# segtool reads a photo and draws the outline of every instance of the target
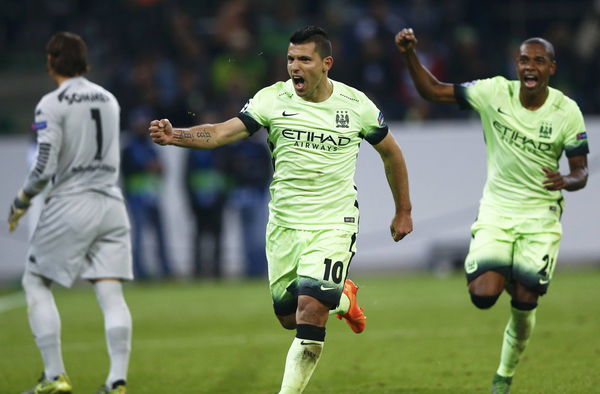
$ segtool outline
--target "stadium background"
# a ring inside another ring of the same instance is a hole
[[[0,199],[7,207],[27,171],[26,156],[32,140],[30,125],[35,104],[44,93],[54,88],[45,71],[44,45],[53,31],[68,30],[81,34],[88,43],[92,70],[88,77],[110,89],[121,102],[124,136],[135,113],[144,108],[181,126],[199,123],[207,117],[223,120],[235,114],[256,90],[277,80],[285,79],[285,52],[290,32],[308,23],[326,27],[333,40],[335,62],[331,77],[363,90],[380,106],[407,156],[414,209],[415,232],[399,244],[393,244],[386,232],[393,208],[381,166],[372,148],[362,149],[357,176],[362,215],[358,254],[352,268],[363,271],[429,267],[445,271],[460,262],[469,240],[469,227],[475,216],[485,174],[485,155],[479,124],[473,115],[447,105],[429,104],[417,96],[393,42],[393,35],[404,26],[414,27],[419,39],[419,56],[442,81],[459,82],[495,75],[514,76],[512,55],[523,38],[540,35],[554,42],[559,69],[550,83],[576,100],[585,114],[591,141],[590,182],[584,191],[566,196],[565,233],[560,264],[599,264],[600,247],[596,241],[600,217],[594,204],[600,193],[596,180],[599,163],[594,147],[600,107],[600,1],[384,1],[285,1],[263,0],[203,1],[120,0],[93,2],[71,0],[23,1],[3,0],[0,15],[0,160],[3,184]],[[178,148],[163,148],[166,170],[163,204],[166,216],[169,246],[178,274],[184,278],[189,270],[191,224],[187,206],[182,200],[181,170],[184,153]],[[27,222],[11,236],[4,225],[0,231],[0,282],[12,281],[20,275],[27,244]],[[225,270],[229,276],[241,275],[239,217],[230,209],[226,215]]]

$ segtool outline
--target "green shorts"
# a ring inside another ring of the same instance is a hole
[[[352,258],[356,252],[356,233],[342,230],[298,230],[279,226],[269,223],[267,227],[266,240],[266,251],[271,295],[276,315],[285,316],[296,312],[297,306],[297,295],[306,295],[316,298],[332,309],[337,307]]]
[[[468,254],[465,261],[465,273],[469,282],[476,278],[484,272],[492,270],[503,274],[510,282],[515,281],[540,294],[546,293],[554,271],[562,233],[562,227],[558,218],[513,218],[486,212],[480,212],[477,220],[471,228],[472,238]]]

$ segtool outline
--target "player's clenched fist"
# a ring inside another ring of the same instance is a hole
[[[395,37],[395,43],[399,50],[404,53],[405,52],[414,49],[418,41],[417,40],[412,28],[405,28],[400,31]]]
[[[171,124],[168,119],[162,119],[160,120],[155,120],[151,121],[149,129],[149,133],[152,140],[156,143],[160,145],[169,145],[173,140],[173,129]]]
[[[394,241],[397,242],[403,239],[407,235],[413,231],[413,227],[412,218],[410,213],[403,213],[401,214],[396,214],[394,217],[390,226],[391,235]]]

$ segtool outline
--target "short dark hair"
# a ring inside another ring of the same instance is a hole
[[[531,37],[533,38],[526,39],[521,45],[535,44],[539,44],[544,46],[549,57],[552,62],[556,61],[555,60],[555,53],[554,46],[547,40],[543,38],[539,37]]]
[[[297,30],[290,38],[290,43],[295,44],[302,44],[310,42],[314,42],[317,53],[323,58],[330,56],[332,56],[332,45],[327,34],[323,28],[310,25],[312,26],[306,26]]]
[[[46,45],[46,53],[50,55],[50,66],[53,71],[64,76],[71,77],[83,74],[89,70],[87,59],[87,48],[85,42],[79,35],[68,32],[58,32],[52,36]]]

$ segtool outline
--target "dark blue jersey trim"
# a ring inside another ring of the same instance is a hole
[[[587,143],[582,144],[575,147],[565,149],[565,153],[566,157],[570,158],[572,157],[581,156],[589,154],[589,148]]]
[[[246,128],[251,135],[258,131],[262,126],[261,124],[260,124],[253,118],[247,113],[239,113],[237,116],[243,123]]]
[[[472,109],[472,107],[468,101],[466,97],[466,88],[463,86],[459,84],[454,84],[454,96],[460,109],[463,110],[468,110]]]
[[[389,130],[387,125],[384,126],[373,130],[364,138],[372,145],[375,145],[382,141],[385,137],[388,134]]]

